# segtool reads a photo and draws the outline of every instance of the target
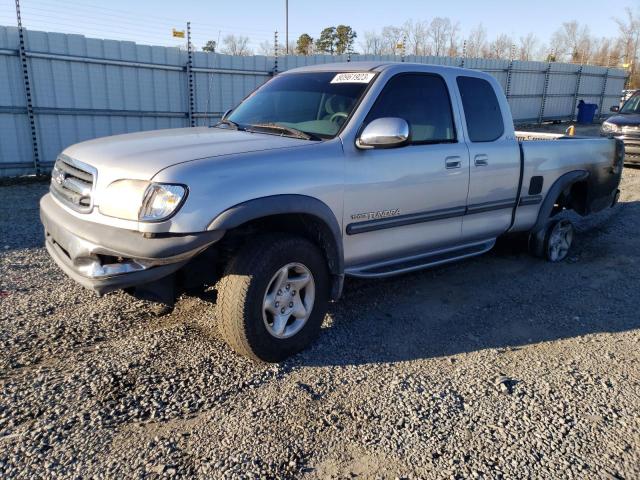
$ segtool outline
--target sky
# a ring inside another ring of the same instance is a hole
[[[191,21],[193,44],[200,48],[208,39],[218,40],[231,32],[251,38],[251,46],[256,50],[260,42],[273,42],[273,31],[277,29],[283,43],[285,26],[285,0],[180,0],[112,0],[108,2],[93,0],[21,0],[23,23],[29,29],[83,34],[90,37],[132,40],[142,44],[179,45],[183,40],[171,38],[171,28],[183,29],[187,21]],[[544,43],[564,21],[576,20],[588,26],[595,36],[615,36],[617,28],[613,19],[623,15],[626,6],[640,12],[640,0],[539,0],[535,2],[492,0],[451,0],[447,1],[393,0],[289,0],[289,24],[290,40],[294,40],[302,33],[308,33],[315,38],[323,27],[342,23],[351,25],[361,38],[366,30],[380,30],[386,25],[399,25],[408,19],[427,20],[437,16],[446,17],[459,22],[463,37],[481,22],[490,39],[504,32],[516,39],[532,31]],[[0,0],[0,25],[16,25],[14,0]],[[356,51],[360,43],[356,39]]]

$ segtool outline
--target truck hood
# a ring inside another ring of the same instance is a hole
[[[63,154],[97,168],[98,175],[98,186],[104,186],[114,180],[123,178],[147,180],[151,180],[156,173],[170,166],[187,161],[220,156],[309,145],[316,143],[307,140],[260,133],[252,133],[220,128],[198,127],[148,131],[100,138],[79,143],[66,148]]]

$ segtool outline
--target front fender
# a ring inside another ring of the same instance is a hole
[[[344,271],[344,257],[341,232],[339,224],[332,210],[323,202],[313,197],[296,194],[282,194],[258,198],[246,201],[229,208],[215,217],[208,226],[207,230],[230,230],[250,221],[278,214],[304,214],[314,216],[326,226],[331,242],[327,251],[330,256],[329,264],[333,274],[342,275]]]

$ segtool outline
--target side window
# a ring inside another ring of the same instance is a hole
[[[411,144],[454,142],[456,138],[450,99],[445,82],[440,76],[427,74],[411,74],[399,74],[391,78],[385,86],[368,115],[365,124],[379,118],[390,117],[397,117],[405,119],[410,126]]]
[[[461,76],[457,78],[457,82],[461,96],[466,119],[467,128],[471,142],[489,142],[494,141],[501,137],[504,132],[504,126],[502,114],[497,97],[493,88],[490,83],[483,79],[472,77]]]

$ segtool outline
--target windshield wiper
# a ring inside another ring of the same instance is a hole
[[[291,136],[308,140],[323,140],[318,135],[300,130],[290,127],[273,123],[266,123],[262,124],[251,124],[250,128],[255,128],[275,131],[284,134],[288,134]]]

